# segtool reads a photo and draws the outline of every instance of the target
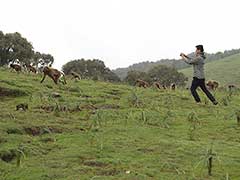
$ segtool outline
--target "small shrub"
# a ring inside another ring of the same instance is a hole
[[[197,127],[199,124],[199,122],[197,116],[195,112],[190,112],[187,118],[187,119],[190,125],[189,130],[189,134],[188,132],[190,140],[195,140],[196,132],[197,131]]]

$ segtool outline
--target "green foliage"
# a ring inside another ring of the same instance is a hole
[[[187,118],[187,119],[190,125],[189,128],[189,134],[188,132],[190,140],[195,140],[196,136],[197,126],[199,125],[199,121],[195,112],[190,112]]]
[[[17,33],[8,33],[4,35],[2,31],[0,31],[0,66],[2,66],[9,63],[14,61],[17,59],[22,62],[25,62],[30,60],[33,54],[33,48],[31,43],[26,40],[28,39],[23,38],[20,33],[16,32]]]
[[[39,64],[44,65],[50,65],[53,63],[54,59],[52,55],[48,54],[42,54],[38,52],[34,52],[32,44],[18,32],[12,33],[8,33],[4,34],[1,30],[0,32],[0,66],[3,66],[9,64],[10,62],[14,63],[17,59],[21,64],[28,64],[32,63],[34,66],[38,66]]]
[[[103,61],[97,59],[89,60],[82,59],[78,60],[74,60],[69,62],[62,66],[64,67],[62,68],[65,74],[71,74],[71,72],[75,72],[79,74],[84,79],[89,79],[106,81],[115,82],[119,82],[120,80],[116,74],[112,72],[109,68],[106,67]]]
[[[179,73],[175,68],[167,67],[168,66],[158,65],[160,66],[156,66],[150,70],[149,70],[148,74],[150,77],[152,82],[156,81],[161,82],[159,83],[166,86],[170,86],[172,82],[179,86],[184,86],[187,79],[184,75],[183,73]]]
[[[130,85],[134,85],[136,84],[136,80],[139,79],[146,81],[151,84],[154,82],[161,82],[159,83],[166,86],[170,86],[172,82],[179,86],[184,86],[187,79],[184,75],[183,73],[179,73],[175,68],[167,67],[169,66],[160,65],[158,66],[156,66],[149,70],[148,73],[137,71],[129,71],[126,78],[123,80],[126,82],[130,84]]]
[[[126,78],[125,77],[124,81],[131,85],[135,85],[136,84],[136,80],[139,79],[141,79],[148,82],[150,81],[150,78],[147,73],[138,71],[129,71]]]

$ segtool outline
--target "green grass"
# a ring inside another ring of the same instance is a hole
[[[220,103],[217,107],[210,104],[201,93],[203,104],[195,104],[188,91],[179,89],[175,91],[166,90],[160,91],[152,88],[146,89],[137,88],[125,85],[83,80],[76,82],[69,79],[66,86],[56,85],[48,78],[40,85],[41,75],[19,74],[0,68],[0,86],[13,91],[14,96],[0,97],[0,157],[12,155],[8,163],[0,159],[0,179],[9,180],[27,180],[38,179],[43,180],[110,179],[132,180],[151,179],[183,180],[208,179],[239,179],[240,175],[240,127],[237,123],[237,113],[240,109],[240,92],[236,91],[230,96],[226,90],[220,90],[214,93]],[[212,176],[208,175],[206,161],[209,155],[210,149],[213,150],[213,163]],[[16,105],[20,103],[27,103],[30,108],[26,111],[16,111]],[[62,96],[59,98],[52,98],[52,92],[57,92]],[[54,107],[48,110],[40,107]],[[23,93],[14,94],[18,90]]]
[[[240,54],[235,54],[237,55],[230,56],[221,60],[216,61],[208,63],[205,64],[205,71],[206,79],[211,79],[219,81],[221,85],[232,84],[240,85],[240,70],[239,72],[240,66]],[[189,78],[190,82],[192,79],[192,67],[181,70],[179,71],[183,73]]]

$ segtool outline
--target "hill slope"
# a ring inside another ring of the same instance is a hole
[[[188,68],[189,66],[189,65],[178,59],[179,60],[173,59],[163,59],[156,61],[152,62],[148,61],[137,63],[125,68],[119,68],[113,71],[115,73],[122,79],[124,79],[127,75],[128,71],[134,70],[136,71],[147,72],[154,67],[158,65],[164,65],[168,66],[173,67],[179,70],[181,69]],[[240,49],[233,49],[231,50],[227,50],[223,52],[211,53],[212,54],[206,53],[205,52],[206,58],[207,56],[206,63],[207,63],[220,60],[227,57],[240,53]],[[191,56],[194,54],[192,53],[188,55]]]
[[[159,91],[155,89],[141,89],[119,84],[82,80],[77,82],[67,79],[68,83],[66,86],[54,84],[48,77],[43,84],[39,83],[41,76],[37,75],[19,74],[0,68],[0,179],[9,180],[17,179],[22,180],[29,180],[36,179],[43,180],[102,179],[106,180],[111,179],[129,180],[136,179],[177,179],[181,180],[190,179],[226,179],[226,175],[230,179],[238,179],[240,175],[240,156],[239,151],[240,127],[237,123],[236,113],[239,109],[240,99],[240,91],[235,91],[230,98],[227,91],[218,91],[214,93],[220,104],[214,107],[203,97],[203,104],[195,104],[190,96],[188,91],[184,90],[171,91],[167,90]],[[211,156],[210,149],[214,150],[212,176],[208,176],[206,162],[207,158]],[[18,103],[28,103],[28,111],[15,111]],[[57,92],[61,97],[54,98]]]
[[[205,64],[205,69],[206,79],[211,79],[219,81],[222,85],[229,84],[233,84],[240,85],[240,54],[236,54],[236,55],[231,56],[220,60],[208,63]],[[184,73],[191,81],[192,77],[192,67],[188,68],[180,70],[180,72]]]

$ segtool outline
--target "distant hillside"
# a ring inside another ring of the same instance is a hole
[[[226,58],[224,58],[220,60],[208,63],[205,65],[205,69],[206,79],[213,79],[218,81],[222,84],[235,84],[240,85],[240,52],[239,54],[233,55]],[[191,67],[189,68],[187,68],[179,71],[183,73],[188,77],[190,82],[192,78],[192,67]]]
[[[154,66],[161,65],[165,65],[169,66],[174,67],[177,69],[181,69],[188,68],[189,66],[189,65],[181,61],[174,59],[164,59],[153,62],[154,61],[147,61],[139,63],[134,64],[126,68],[119,68],[113,71],[115,73],[122,79],[123,79],[127,76],[127,72],[131,70],[146,72],[153,68]],[[227,50],[223,52],[219,52],[211,54],[207,53],[206,54],[207,58],[206,63],[214,61],[219,60],[226,57],[232,56],[232,55],[240,53],[240,49],[234,49],[232,50]],[[194,54],[190,54],[190,56],[192,55]]]

